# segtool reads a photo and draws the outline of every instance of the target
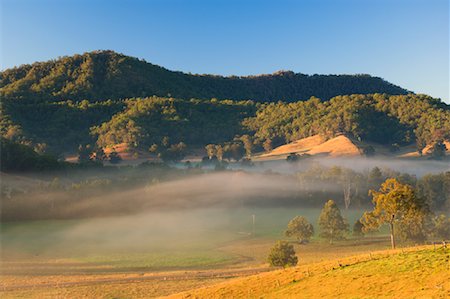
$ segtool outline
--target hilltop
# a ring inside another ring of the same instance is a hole
[[[408,94],[407,90],[392,84],[380,78],[367,75],[307,75],[290,71],[281,71],[270,74],[251,76],[232,76],[228,77],[213,75],[196,75],[172,71],[136,58],[110,51],[95,51],[80,55],[68,56],[45,62],[38,62],[5,70],[0,73],[0,96],[7,98],[29,100],[33,99],[38,100],[57,101],[70,99],[77,101],[85,99],[96,100],[117,99],[134,97],[157,96],[183,98],[212,99],[252,100],[261,102],[282,100],[289,102],[308,99],[313,96],[326,100],[338,95],[349,94],[367,94],[376,93],[399,94]]]
[[[385,297],[408,298],[444,298],[450,295],[450,273],[447,268],[449,254],[441,248],[435,251],[429,249],[397,251],[395,255],[391,252],[379,252],[375,254],[360,256],[285,269],[238,279],[170,296],[167,298],[297,298],[301,294],[301,298],[360,298],[370,296],[374,298]]]

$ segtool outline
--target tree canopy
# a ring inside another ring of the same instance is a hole
[[[407,94],[406,90],[377,77],[366,75],[308,75],[286,71],[280,71],[273,74],[242,77],[235,76],[227,77],[211,75],[196,75],[170,71],[164,68],[139,59],[110,51],[96,51],[68,57],[68,56],[45,62],[38,62],[9,69],[0,73],[0,96],[17,99],[24,101],[59,101],[63,99],[78,101],[86,99],[97,101],[108,99],[116,99],[154,96],[167,97],[209,99],[214,97],[220,99],[246,100],[251,99],[258,101],[298,101],[314,96],[327,100],[337,95],[348,94],[367,94],[372,93]]]

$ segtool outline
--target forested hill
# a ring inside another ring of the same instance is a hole
[[[308,75],[290,72],[279,72],[269,75],[263,75],[243,77],[228,77],[208,75],[195,75],[171,71],[144,61],[110,51],[96,51],[45,62],[37,62],[33,64],[8,69],[0,73],[0,95],[5,99],[20,99],[28,101],[51,101],[72,100],[76,101],[87,99],[91,101],[111,99],[152,96],[167,96],[186,99],[192,98],[203,99],[212,99],[252,100],[262,102],[283,100],[289,102],[308,99],[313,96],[326,100],[338,95],[384,93],[394,95],[405,94],[409,92],[380,78],[367,75]]]

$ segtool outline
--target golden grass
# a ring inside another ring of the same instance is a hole
[[[319,135],[310,136],[276,148],[269,153],[259,156],[260,159],[285,156],[291,153],[296,153],[300,154],[304,153],[312,155],[327,155],[332,157],[345,156],[359,156],[360,152],[358,146],[349,138],[343,135],[327,140],[323,137]]]
[[[150,269],[135,270],[124,268],[112,268],[108,264],[89,262],[77,262],[65,259],[54,259],[37,256],[29,259],[5,260],[1,263],[2,274],[0,280],[0,298],[144,298],[162,296],[202,287],[229,280],[233,277],[243,277],[263,271],[267,271],[267,265],[263,264],[274,241],[270,238],[249,238],[225,243],[216,249],[221,252],[242,258],[236,264],[213,266],[209,269],[198,269],[171,271],[154,271]],[[294,244],[300,259],[300,264],[304,265],[329,259],[344,257],[388,247],[389,243],[386,237],[368,237],[360,240],[350,240],[339,242],[333,245],[315,241],[307,245]]]
[[[450,298],[450,283],[449,250],[445,252],[441,249],[435,251],[430,247],[414,247],[409,249],[381,251],[335,260],[295,267],[232,280],[223,283],[169,296],[168,298]]]
[[[291,153],[299,153],[306,152],[310,150],[314,147],[319,145],[325,142],[325,138],[319,135],[315,135],[305,138],[301,139],[285,145],[280,146],[276,148],[268,154],[263,156],[283,155]]]

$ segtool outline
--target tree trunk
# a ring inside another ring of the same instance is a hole
[[[350,205],[351,197],[351,183],[349,182],[345,182],[343,188],[344,200],[345,206],[345,208],[347,211]]]
[[[394,228],[394,224],[392,221],[390,224],[390,229],[391,245],[392,249],[395,249],[396,247],[395,241]]]

